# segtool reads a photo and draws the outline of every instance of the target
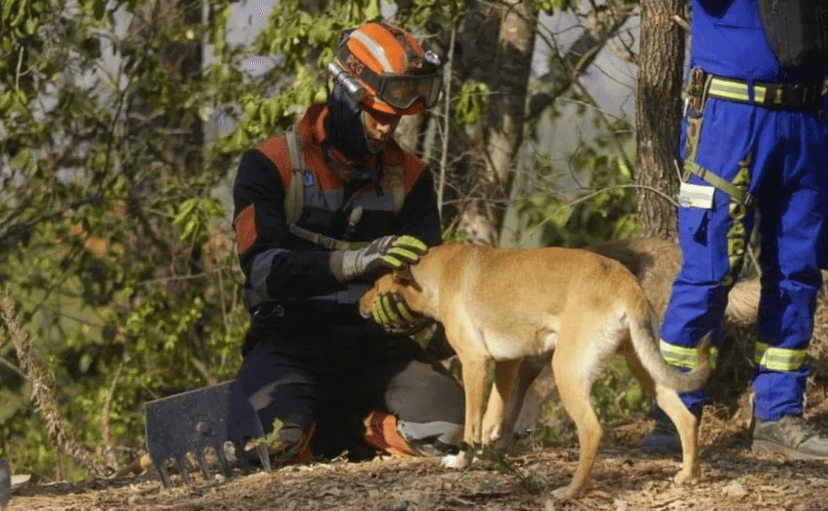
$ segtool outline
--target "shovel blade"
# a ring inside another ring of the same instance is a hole
[[[215,385],[201,388],[158,399],[145,403],[147,451],[165,487],[169,487],[171,483],[167,465],[168,460],[173,459],[184,480],[189,482],[189,474],[186,463],[187,453],[193,453],[198,461],[199,468],[204,476],[210,479],[203,453],[210,446],[216,453],[225,476],[230,473],[223,445],[228,441],[233,442],[237,454],[241,458],[247,455],[243,448],[248,439],[264,438],[263,429],[257,415],[235,379]],[[262,467],[269,470],[270,462],[266,448],[256,450]]]

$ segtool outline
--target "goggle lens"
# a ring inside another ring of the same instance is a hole
[[[439,96],[442,80],[439,74],[425,76],[396,76],[390,77],[386,76],[381,78],[382,86],[378,92],[378,97],[392,106],[401,109],[409,108],[417,99],[422,99],[427,109],[435,105]]]

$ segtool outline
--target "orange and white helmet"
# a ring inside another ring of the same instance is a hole
[[[350,95],[366,108],[393,115],[405,115],[417,113],[436,104],[441,89],[442,79],[439,57],[432,51],[425,52],[413,36],[404,30],[385,23],[372,22],[355,29],[343,32],[338,51],[328,68],[334,80],[343,85]]]

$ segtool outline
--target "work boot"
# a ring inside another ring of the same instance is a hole
[[[670,419],[662,413],[655,416],[655,426],[652,432],[643,438],[639,443],[639,447],[646,452],[653,454],[681,454],[682,450],[680,438],[674,425]]]
[[[828,458],[828,438],[820,433],[814,424],[808,422],[801,416],[786,415],[775,421],[764,421],[756,417],[753,432],[752,450],[758,452],[780,452],[792,459],[823,459]]]

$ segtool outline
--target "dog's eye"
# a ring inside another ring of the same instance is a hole
[[[398,277],[397,279],[397,283],[403,286],[409,286],[412,284],[412,280],[402,277]]]

